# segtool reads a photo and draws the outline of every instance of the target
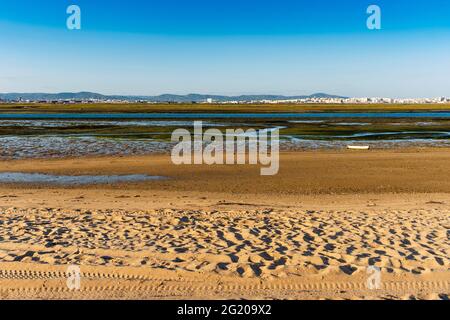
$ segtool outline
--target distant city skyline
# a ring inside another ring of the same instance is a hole
[[[380,104],[427,104],[431,103],[436,104],[446,104],[450,103],[450,97],[405,98],[369,97],[348,97],[335,95],[331,95],[324,93],[317,93],[310,95],[285,96],[281,95],[243,95],[235,96],[213,95],[195,94],[181,95],[165,94],[153,96],[111,95],[103,95],[98,93],[88,92],[81,92],[75,93],[66,92],[62,93],[0,93],[0,103],[19,102],[33,103],[40,102],[55,103],[53,102],[70,103],[89,103],[93,102],[98,103],[171,103],[229,103],[233,104],[240,103],[292,103],[301,104],[305,103],[358,104]]]
[[[168,1],[161,0],[141,1],[94,1],[83,0],[59,1],[41,0],[38,5],[30,0],[0,2],[0,92],[47,92],[52,93],[90,91],[110,95],[147,95],[195,93],[221,95],[264,94],[289,95],[309,95],[316,92],[354,97],[418,98],[450,97],[448,78],[450,71],[450,2],[438,0],[397,1],[377,0],[308,1],[298,0],[270,1],[266,0]],[[368,30],[366,26],[367,6],[377,4],[382,12],[382,30]],[[81,30],[67,30],[67,6],[75,4],[81,8]]]

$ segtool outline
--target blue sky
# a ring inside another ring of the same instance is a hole
[[[281,0],[275,1],[257,0],[130,0],[126,1],[86,0],[0,0],[0,92],[32,92],[93,91],[109,94],[211,93],[216,94],[252,94],[265,93],[288,94],[306,94],[322,92],[354,96],[418,97],[450,96],[449,76],[450,72],[450,2],[446,0],[391,1],[387,0]],[[82,15],[82,30],[68,30],[66,26],[66,8],[72,4],[80,5]],[[368,30],[366,26],[366,9],[371,4],[379,5],[382,12],[382,30]]]

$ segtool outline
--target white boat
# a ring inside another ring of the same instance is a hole
[[[354,146],[348,145],[347,147],[348,149],[359,150],[369,150],[370,147],[368,146]]]

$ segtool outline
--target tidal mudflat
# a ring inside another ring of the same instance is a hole
[[[280,128],[280,150],[343,149],[349,144],[362,142],[374,148],[435,147],[450,146],[450,112],[390,113],[386,112],[368,113],[329,113],[290,113],[214,114],[210,113],[194,114],[179,113],[125,114],[87,114],[83,113],[45,114],[0,114],[0,158],[7,159],[110,155],[139,155],[155,153],[168,153],[173,146],[170,140],[172,132],[179,128],[192,129],[194,120],[203,120],[204,127],[216,127],[223,131],[229,128],[258,129]]]

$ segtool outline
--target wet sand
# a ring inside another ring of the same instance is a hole
[[[72,186],[0,184],[0,295],[4,298],[138,298],[142,299],[221,298],[367,299],[372,298],[401,299],[405,298],[448,299],[450,292],[449,253],[450,205],[450,149],[407,149],[399,151],[334,151],[281,153],[280,173],[272,177],[260,177],[259,166],[174,166],[167,155],[122,157],[5,161],[0,163],[1,172],[34,172],[67,175],[147,174],[169,177],[165,180],[107,185]],[[81,265],[81,290],[75,291],[67,289],[67,265]],[[380,266],[382,279],[379,290],[366,287],[368,265]]]

